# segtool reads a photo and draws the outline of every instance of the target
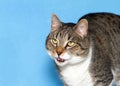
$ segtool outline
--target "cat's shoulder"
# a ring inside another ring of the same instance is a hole
[[[120,19],[120,15],[114,13],[104,12],[98,12],[96,13],[89,13],[82,16],[78,21],[80,21],[80,20],[85,18],[86,19],[90,20],[91,19],[107,19],[105,18],[110,19],[112,18],[113,20],[113,18]]]

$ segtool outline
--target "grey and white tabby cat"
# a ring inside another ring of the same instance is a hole
[[[71,23],[65,23],[61,22],[59,18],[54,14],[52,17],[51,31],[46,40],[46,48],[48,52],[48,53],[54,60],[56,64],[62,80],[64,81],[65,86],[112,86],[112,82],[116,82],[117,86],[120,86],[120,16],[115,14],[109,13],[92,13],[86,15],[79,19],[78,23],[77,24]]]

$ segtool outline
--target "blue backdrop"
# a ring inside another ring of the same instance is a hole
[[[58,77],[57,71],[55,70],[55,66],[53,62],[47,54],[45,48],[45,40],[50,30],[51,17],[52,13],[56,13],[62,21],[67,22],[71,21],[72,22],[77,22],[78,19],[83,15],[90,12],[113,12],[119,14],[120,14],[120,0],[0,0],[0,86],[64,86]]]

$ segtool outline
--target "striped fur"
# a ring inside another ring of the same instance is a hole
[[[111,83],[113,79],[117,84],[117,86],[120,86],[120,16],[115,14],[109,13],[90,13],[80,18],[77,24],[71,23],[62,23],[56,15],[53,15],[51,29],[52,29],[46,40],[46,48],[49,53],[49,54],[56,62],[58,69],[60,73],[65,70],[65,67],[69,67],[68,66],[80,64],[80,63],[85,61],[88,57],[89,51],[90,46],[92,46],[92,55],[89,66],[89,72],[91,77],[94,84],[93,86],[109,86]],[[79,26],[79,23],[82,19],[86,19],[88,22],[88,26],[87,35],[83,36],[83,37],[76,32],[77,26]],[[62,59],[66,60],[65,62],[57,64],[57,60],[56,60],[59,56],[57,51],[57,47],[59,47],[59,46],[63,48],[61,52],[61,57]],[[76,44],[72,47],[69,47],[67,43],[71,41],[72,41]],[[78,61],[74,62],[74,59],[73,62],[74,63],[73,65],[71,61],[70,63],[69,60],[74,58],[77,57]],[[50,41],[53,39],[57,39],[58,43],[55,45]],[[71,86],[66,81],[65,83],[67,86]],[[63,55],[66,54],[67,53],[68,58]],[[61,75],[62,79],[63,78],[65,77]],[[62,56],[64,57],[63,59]]]

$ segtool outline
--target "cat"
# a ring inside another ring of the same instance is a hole
[[[83,16],[79,19],[77,23],[65,23],[60,20],[55,14],[52,15],[51,28],[51,30],[49,34],[46,39],[46,49],[48,53],[52,58],[54,60],[61,78],[63,81],[65,86],[112,86],[112,82],[116,82],[117,86],[120,86],[120,16],[116,14],[103,12],[99,13],[90,13]]]

